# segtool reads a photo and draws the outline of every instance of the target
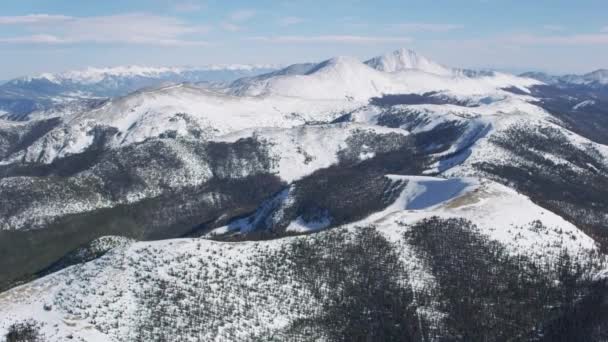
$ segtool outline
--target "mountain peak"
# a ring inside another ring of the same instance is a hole
[[[423,56],[412,50],[404,48],[399,49],[387,54],[373,58],[365,62],[369,66],[375,69],[386,72],[395,72],[413,69],[440,75],[451,75],[453,71]]]

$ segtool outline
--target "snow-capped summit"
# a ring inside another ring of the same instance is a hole
[[[475,73],[444,67],[421,56],[410,50],[401,49],[392,53],[364,62],[352,57],[337,57],[315,64],[296,65],[273,73],[237,80],[226,90],[229,94],[241,96],[270,96],[274,95],[312,99],[347,99],[366,103],[370,98],[390,94],[423,93],[433,91],[445,91],[461,95],[476,95],[500,92],[501,88],[516,87],[526,92],[525,88],[539,82],[510,75],[495,73]]]
[[[326,60],[306,68],[298,68],[296,73],[292,72],[278,72],[274,74],[260,76],[237,81],[228,90],[231,94],[244,96],[268,96],[275,95],[319,100],[336,99],[351,99],[365,101],[374,96],[380,95],[393,86],[392,75],[372,68],[355,58],[342,56]]]
[[[373,58],[365,62],[366,64],[375,69],[386,72],[394,72],[413,69],[440,75],[452,75],[452,70],[437,63],[411,50],[403,48],[387,54]]]

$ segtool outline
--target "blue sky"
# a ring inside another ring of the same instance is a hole
[[[365,58],[403,47],[411,48],[446,65],[475,68],[492,68],[511,71],[541,70],[555,73],[584,72],[599,68],[608,68],[608,1],[602,0],[424,0],[375,0],[311,0],[307,1],[273,0],[245,1],[241,0],[3,0],[0,5],[0,79],[48,71],[59,71],[90,66],[111,66],[128,64],[149,65],[201,65],[213,63],[261,63],[284,64],[319,60],[338,55],[348,55]]]

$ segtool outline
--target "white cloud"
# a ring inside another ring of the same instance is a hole
[[[432,23],[412,22],[410,23],[400,23],[391,25],[393,29],[402,31],[411,32],[446,32],[464,28],[464,25],[452,24]]]
[[[299,24],[304,22],[306,21],[302,18],[297,17],[293,16],[287,16],[289,17],[284,17],[278,20],[280,26],[289,26]]]
[[[176,1],[173,5],[173,10],[174,10],[178,12],[196,12],[202,10],[205,6],[205,4],[201,1],[190,0],[187,0],[183,1]]]
[[[50,21],[48,17],[44,19],[36,15],[36,20],[31,16],[24,16],[21,22],[28,30],[33,31],[32,35],[3,38],[0,42],[7,43],[54,44],[95,43],[117,43],[140,44],[168,46],[182,46],[205,45],[204,41],[199,40],[198,36],[209,31],[210,27],[204,26],[191,25],[177,18],[145,14],[134,13],[117,15],[86,17],[65,17],[60,21]],[[5,22],[9,21],[5,16]]]
[[[64,44],[68,42],[59,38],[55,36],[51,35],[39,34],[41,35],[17,36],[18,37],[0,38],[0,43],[6,43],[27,44]]]
[[[226,31],[233,32],[237,32],[243,29],[241,23],[245,22],[257,15],[257,11],[248,9],[242,9],[244,10],[239,10],[232,13],[228,16],[228,19],[220,24],[220,27]]]
[[[597,34],[590,34],[559,35],[541,35],[527,34],[515,35],[504,38],[509,43],[523,45],[601,45],[608,44],[608,34],[601,33]]]
[[[319,36],[276,36],[270,37],[264,36],[252,37],[248,39],[261,42],[278,43],[336,43],[359,44],[382,43],[399,43],[410,42],[412,38],[406,37],[393,37],[371,36],[343,35],[323,35]]]
[[[53,23],[71,20],[73,19],[73,17],[61,15],[39,14],[29,14],[31,15],[17,16],[0,16],[0,25],[5,25],[36,24],[42,24]]]
[[[257,13],[255,10],[245,9],[234,12],[229,16],[232,21],[236,21],[239,22],[248,20],[254,17]]]

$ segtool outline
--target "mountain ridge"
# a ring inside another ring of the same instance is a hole
[[[608,85],[608,69],[598,69],[588,73],[580,74],[568,74],[557,76],[542,72],[527,72],[519,75],[521,76],[534,78],[549,84],[566,85],[574,85],[595,86],[602,87]]]
[[[186,82],[207,84],[212,85],[216,83],[229,82],[242,77],[256,75],[274,70],[274,66],[254,65],[211,65],[204,67],[163,67],[159,68],[134,66],[107,68],[91,68],[83,70],[69,71],[61,73],[46,73],[36,76],[20,78],[8,81],[0,86],[0,108],[8,113],[3,117],[14,120],[26,120],[31,113],[37,111],[53,110],[53,107],[98,98],[108,98],[125,95],[145,87],[157,87],[162,85]]]
[[[154,67],[138,65],[129,65],[109,67],[91,67],[54,73],[43,73],[36,75],[19,77],[6,82],[17,84],[30,82],[34,80],[45,79],[53,83],[58,83],[65,82],[86,84],[99,82],[108,77],[159,77],[163,74],[178,74],[190,72],[205,71],[245,71],[279,69],[280,65],[264,64],[211,64],[197,67],[193,66],[173,67]]]

